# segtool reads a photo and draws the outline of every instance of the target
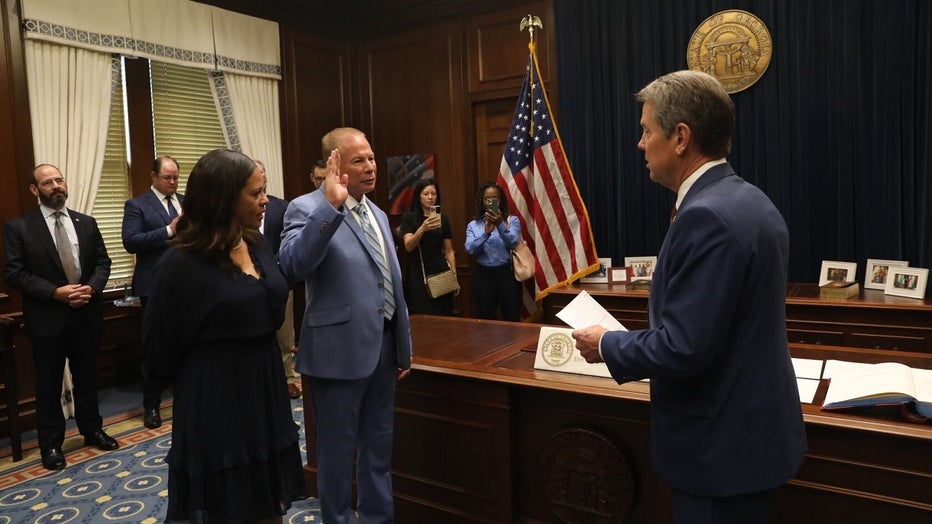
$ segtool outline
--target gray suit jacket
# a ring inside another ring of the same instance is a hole
[[[380,309],[383,299],[381,288],[382,277],[362,230],[347,208],[334,209],[325,198],[323,191],[318,190],[293,200],[288,206],[284,219],[284,231],[279,253],[281,266],[286,276],[292,281],[304,280],[306,285],[306,308],[301,328],[300,349],[297,356],[296,369],[302,374],[320,378],[357,379],[369,376],[378,365],[384,322]],[[411,354],[410,326],[399,264],[391,243],[392,237],[386,214],[369,200],[368,205],[388,247],[387,252],[392,275],[396,309],[393,324],[397,368],[410,368]]]

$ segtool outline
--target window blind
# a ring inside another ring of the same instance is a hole
[[[153,122],[156,156],[168,154],[178,161],[180,178],[178,191],[183,194],[187,178],[198,159],[206,153],[214,149],[227,147],[209,81],[208,74],[205,70],[150,60],[150,70],[153,111]]]
[[[125,83],[121,77],[114,85],[111,103],[108,135],[101,177],[93,208],[93,215],[97,221],[109,255],[112,261],[111,273],[109,281],[111,285],[121,286],[130,283],[134,267],[134,257],[123,249],[121,232],[124,204],[131,195],[129,181],[129,167],[127,149],[124,87]],[[122,61],[120,70],[122,78]]]

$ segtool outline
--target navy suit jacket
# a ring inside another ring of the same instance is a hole
[[[659,475],[674,488],[697,496],[720,497],[761,491],[781,485],[798,470],[807,447],[796,381],[788,350],[785,316],[786,279],[789,253],[789,236],[783,217],[765,194],[736,175],[730,164],[716,165],[699,178],[684,198],[663,243],[654,272],[649,303],[649,329],[629,332],[615,331],[605,333],[599,347],[612,375],[618,382],[650,376],[652,460]]]
[[[134,294],[144,298],[149,297],[152,287],[154,273],[158,262],[167,249],[169,237],[166,228],[171,222],[163,203],[151,189],[141,195],[125,202],[122,226],[122,243],[127,252],[137,255],[133,279]],[[183,203],[183,195],[175,193],[179,203]]]
[[[300,350],[297,355],[296,368],[301,374],[319,378],[345,379],[354,380],[370,376],[378,364],[384,325],[381,309],[383,298],[381,287],[383,279],[362,229],[346,207],[334,209],[326,199],[321,189],[297,198],[290,203],[284,217],[285,229],[279,253],[281,267],[290,281],[306,281],[306,307],[300,335]],[[411,358],[411,341],[409,321],[398,260],[392,247],[392,238],[387,216],[370,200],[368,205],[386,244],[388,261],[391,268],[396,309],[393,324],[397,368],[409,369]]]
[[[86,306],[76,309],[53,298],[54,290],[69,283],[42,211],[38,208],[33,211],[6,223],[4,233],[4,275],[7,286],[23,293],[23,315],[27,333],[33,337],[49,337],[57,335],[65,326],[69,314],[79,314],[84,316],[88,326],[99,333],[102,325],[102,293],[110,274],[111,262],[97,224],[93,217],[68,209],[68,213],[74,225],[79,245],[79,261],[81,268],[80,283],[91,286],[95,292]]]
[[[281,237],[284,226],[284,215],[288,205],[288,201],[282,199],[268,194],[269,203],[266,206],[263,228],[263,234],[272,253],[277,257],[281,241]]]

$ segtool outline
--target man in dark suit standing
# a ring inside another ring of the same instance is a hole
[[[122,242],[126,251],[137,256],[133,279],[134,294],[142,299],[143,308],[150,295],[154,273],[159,260],[168,247],[168,242],[174,235],[184,196],[177,193],[179,178],[179,167],[177,161],[169,155],[155,158],[151,174],[152,184],[149,191],[125,202],[122,226]],[[161,381],[153,379],[143,370],[144,386],[143,397],[144,425],[149,428],[158,428],[162,423],[159,409],[162,391],[168,386]]]
[[[673,487],[673,514],[677,523],[767,523],[775,490],[796,473],[806,452],[806,438],[796,382],[788,348],[785,315],[785,298],[790,236],[780,213],[762,191],[738,177],[725,158],[730,150],[735,112],[730,98],[715,78],[697,71],[681,71],[662,76],[638,92],[637,99],[643,103],[639,147],[644,153],[651,179],[677,193],[675,214],[658,255],[649,300],[649,329],[609,332],[598,326],[573,331],[578,347],[588,362],[605,362],[617,382],[650,377],[652,461],[658,474]]]
[[[276,340],[280,348],[289,398],[296,399],[300,397],[301,392],[297,382],[300,377],[295,371],[294,361],[296,352],[295,343],[293,315],[293,294],[290,290],[285,309],[285,318],[282,324],[276,332]],[[281,240],[284,216],[289,201],[267,194],[268,201],[260,228],[260,230],[277,259]],[[266,169],[262,161],[253,159],[265,174]]]
[[[68,358],[74,386],[75,418],[86,445],[93,445],[102,450],[115,450],[120,445],[103,431],[97,396],[97,359],[102,335],[102,293],[110,273],[111,262],[95,219],[66,208],[67,186],[59,168],[43,163],[35,168],[29,189],[40,201],[39,209],[6,223],[4,234],[4,277],[8,286],[23,293],[23,316],[27,332],[32,339],[36,372],[36,404],[38,439],[43,467],[53,470],[63,469],[66,463],[62,451],[65,423],[60,401],[65,359]]]
[[[386,214],[365,196],[376,188],[376,158],[363,132],[352,128],[337,128],[322,138],[323,151],[329,155],[327,177],[320,189],[292,200],[285,215],[285,229],[280,251],[280,265],[291,281],[306,281],[306,307],[300,335],[297,369],[305,378],[312,403],[317,434],[316,455],[318,471],[317,484],[323,523],[344,524],[350,521],[353,465],[356,461],[357,509],[359,523],[391,523],[394,517],[391,472],[395,383],[409,373],[411,361],[411,334],[400,271]]]

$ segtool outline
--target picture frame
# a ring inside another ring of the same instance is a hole
[[[643,256],[639,257],[624,257],[624,265],[632,268],[632,281],[639,280],[652,280],[652,276],[657,262],[657,256]]]
[[[630,282],[633,274],[631,266],[617,266],[608,268],[608,283],[611,285],[624,285]]]
[[[834,281],[854,282],[856,277],[857,262],[850,262],[823,260],[822,262],[819,281],[819,287]]]
[[[872,289],[885,290],[885,284],[888,273],[891,266],[902,267],[909,267],[909,261],[899,260],[871,259],[867,259],[864,280],[864,289]]]
[[[889,270],[885,285],[884,294],[889,295],[918,299],[924,299],[928,278],[929,270],[926,268],[918,268],[895,266],[891,266]]]
[[[608,283],[608,268],[610,268],[612,264],[612,258],[599,258],[600,269],[580,279],[580,283]]]

